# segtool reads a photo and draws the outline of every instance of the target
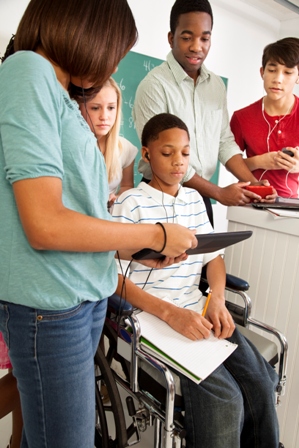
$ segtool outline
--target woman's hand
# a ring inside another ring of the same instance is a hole
[[[198,242],[195,236],[195,230],[191,230],[178,224],[164,224],[156,223],[159,224],[152,227],[159,231],[158,237],[156,237],[151,248],[155,251],[161,254],[161,258],[157,259],[137,260],[143,265],[154,268],[163,268],[175,263],[185,260],[187,257],[186,250],[197,247]],[[122,258],[129,259],[125,256],[122,256]]]
[[[155,241],[155,250],[160,251],[165,243],[166,242],[165,248],[162,250],[162,254],[171,258],[175,258],[182,255],[186,250],[197,247],[198,242],[195,236],[196,231],[187,228],[178,224],[163,224],[166,233],[164,236],[164,232],[160,225],[155,225],[155,227],[159,228],[161,239],[159,239],[159,244],[157,247],[157,241]]]

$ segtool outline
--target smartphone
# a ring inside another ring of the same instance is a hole
[[[295,156],[293,155],[295,154],[291,151],[286,149],[287,148],[282,148],[282,150],[281,151],[286,154],[290,156],[291,157]]]
[[[254,193],[260,196],[262,197],[260,198],[264,198],[267,196],[272,194],[273,192],[273,188],[270,186],[258,186],[250,185],[243,188]]]

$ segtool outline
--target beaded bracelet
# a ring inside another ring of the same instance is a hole
[[[167,237],[166,230],[164,226],[161,222],[156,222],[156,224],[160,226],[162,228],[164,235],[164,241],[162,249],[159,251],[155,251],[158,253],[162,253],[166,246],[167,242]]]

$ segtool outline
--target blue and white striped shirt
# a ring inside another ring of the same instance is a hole
[[[164,193],[141,181],[138,187],[126,191],[118,198],[113,207],[112,214],[115,221],[127,223],[146,224],[159,222],[164,223],[177,223],[191,229],[196,229],[196,234],[212,233],[213,229],[208,218],[203,200],[197,191],[185,187],[181,187],[176,197]],[[153,295],[176,304],[181,307],[189,308],[201,312],[204,304],[201,293],[198,288],[202,267],[221,253],[215,252],[210,254],[189,256],[187,260],[162,269],[151,269],[135,261],[130,265],[129,272],[125,273],[129,262],[122,260],[119,272],[125,274],[138,286]]]

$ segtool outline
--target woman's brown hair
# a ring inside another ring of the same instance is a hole
[[[31,0],[20,22],[14,41],[14,51],[25,50],[36,51],[40,46],[48,58],[72,76],[79,77],[101,86],[115,70],[119,62],[136,42],[138,36],[135,21],[131,10],[126,0]]]

